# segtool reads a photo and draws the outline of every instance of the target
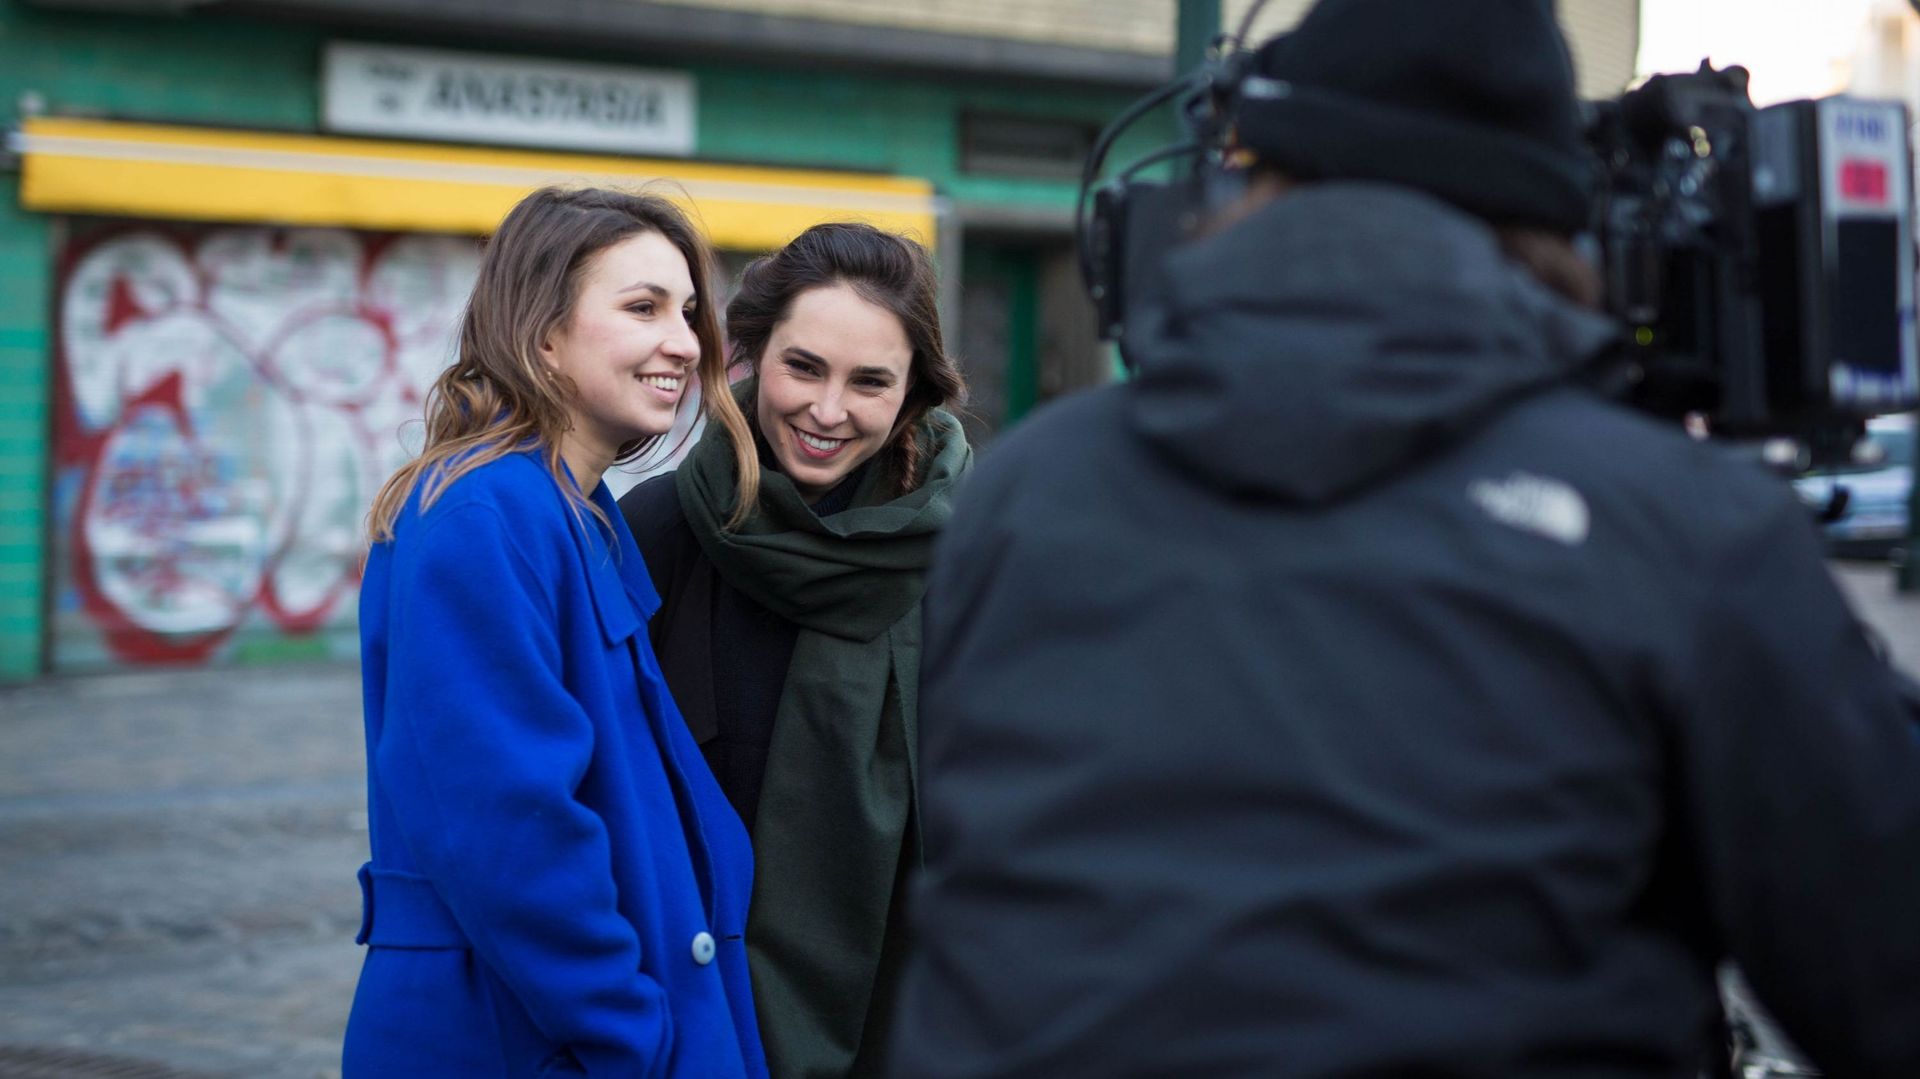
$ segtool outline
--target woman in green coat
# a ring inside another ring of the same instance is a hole
[[[782,250],[749,266],[726,313],[733,358],[753,371],[732,391],[706,394],[707,432],[675,474],[638,485],[620,503],[664,602],[650,629],[668,684],[718,780],[753,835],[756,875],[749,915],[749,965],[769,1063],[780,1079],[824,1079],[879,1074],[901,957],[901,885],[920,856],[914,774],[921,600],[931,543],[948,516],[953,488],[971,465],[971,450],[948,406],[964,399],[963,377],[941,342],[934,271],[924,250],[909,240],[865,225],[835,224],[811,228]]]

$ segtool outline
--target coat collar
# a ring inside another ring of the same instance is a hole
[[[586,571],[596,613],[606,644],[615,645],[638,632],[660,606],[659,597],[626,522],[606,483],[601,481],[588,498],[606,516],[606,527],[587,514],[568,512],[569,527]]]

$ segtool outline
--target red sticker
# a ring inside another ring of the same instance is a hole
[[[1889,178],[1887,164],[1875,160],[1855,159],[1841,162],[1840,186],[1842,195],[1850,201],[1884,205],[1889,201]]]

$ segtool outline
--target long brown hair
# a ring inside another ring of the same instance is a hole
[[[570,320],[583,279],[595,255],[632,236],[652,231],[670,241],[686,259],[697,303],[692,326],[701,350],[696,370],[701,386],[720,388],[706,396],[726,398],[726,366],[710,284],[713,274],[711,249],[680,208],[658,196],[609,189],[545,187],[526,196],[507,215],[486,245],[462,320],[457,357],[433,384],[426,403],[424,451],[390,476],[376,497],[369,518],[369,533],[375,543],[393,539],[396,520],[417,486],[423,512],[459,477],[506,454],[539,448],[549,471],[575,511],[590,513],[607,525],[603,514],[581,492],[593,486],[590,476],[569,483],[561,458],[561,438],[568,431],[578,387],[540,360],[540,345]],[[621,445],[615,460],[629,460],[655,442],[650,437]]]
[[[897,318],[913,350],[906,395],[890,438],[880,453],[896,482],[896,495],[910,492],[920,484],[921,449],[916,435],[920,423],[933,408],[964,403],[967,389],[957,361],[945,351],[937,302],[937,276],[926,249],[908,238],[861,223],[832,223],[812,226],[778,252],[752,262],[743,273],[739,287],[727,308],[727,330],[733,358],[757,371],[769,341],[800,293],[841,283]],[[738,502],[727,527],[738,527],[757,500],[760,480],[757,456],[740,464]],[[725,396],[727,408],[737,416],[740,411],[730,395],[712,394],[706,400],[715,403]]]

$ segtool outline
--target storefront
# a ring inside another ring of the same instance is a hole
[[[446,364],[482,237],[524,192],[545,183],[610,183],[651,188],[692,208],[731,272],[816,221],[859,219],[921,238],[941,260],[951,329],[978,392],[972,425],[983,437],[1043,396],[1054,353],[1091,352],[1091,322],[1062,331],[1056,308],[1078,314],[1084,299],[1044,283],[1065,268],[1074,162],[1100,121],[1132,96],[1132,87],[1055,85],[1038,100],[1031,86],[946,72],[819,70],[794,58],[735,63],[710,50],[683,64],[659,48],[614,56],[577,37],[532,49],[439,26],[394,39],[388,28],[233,17],[106,14],[0,0],[0,100],[15,101],[0,192],[0,476],[0,678],[158,663],[216,663],[353,655],[364,510],[376,486],[406,454],[429,380]]]
[[[450,358],[454,325],[471,283],[481,235],[528,189],[550,182],[655,186],[698,212],[715,244],[729,253],[767,250],[820,218],[857,218],[931,240],[939,231],[930,184],[901,178],[256,133],[85,120],[28,119],[20,129],[22,207],[61,217],[54,272],[55,326],[51,512],[51,663],[56,669],[316,653],[353,654],[354,604],[364,511],[381,480],[405,458],[407,423],[419,417],[426,388]]]

